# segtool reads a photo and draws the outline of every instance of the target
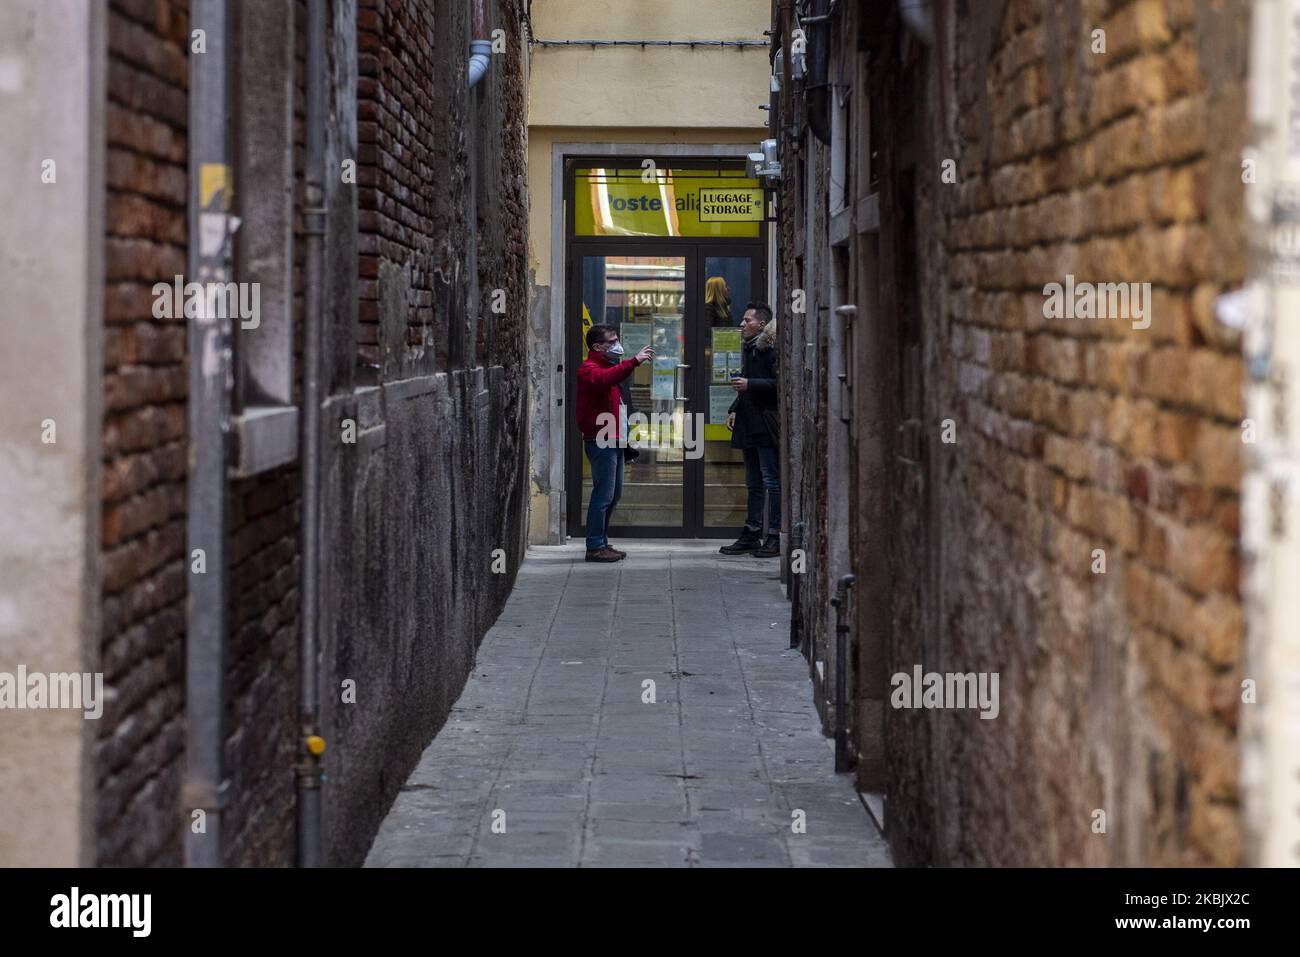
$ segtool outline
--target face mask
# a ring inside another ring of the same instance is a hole
[[[606,355],[621,356],[624,354],[624,349],[621,342],[616,342],[606,350]]]

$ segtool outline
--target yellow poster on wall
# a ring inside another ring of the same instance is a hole
[[[574,228],[576,236],[728,237],[759,238],[765,207],[763,190],[757,180],[745,176],[742,170],[696,169],[662,169],[582,167],[574,171]]]

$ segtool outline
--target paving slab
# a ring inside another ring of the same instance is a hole
[[[426,749],[376,835],[366,867],[711,867],[892,866],[887,846],[847,775],[834,774],[832,743],[821,734],[805,663],[787,644],[789,608],[778,587],[776,561],[718,555],[716,541],[619,541],[630,557],[611,566],[584,563],[582,545],[531,548],[506,607],[481,644],[472,673],[445,726]]]

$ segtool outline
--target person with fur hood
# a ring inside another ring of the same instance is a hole
[[[732,555],[750,553],[757,557],[777,557],[780,553],[780,511],[777,323],[768,304],[750,302],[741,321],[742,365],[740,375],[730,381],[737,394],[730,408],[727,423],[732,432],[732,447],[742,450],[746,469],[747,505],[746,522],[737,541],[720,549],[723,554]]]

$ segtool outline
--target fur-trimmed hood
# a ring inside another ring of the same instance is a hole
[[[777,321],[774,316],[765,326],[761,332],[754,338],[754,345],[756,349],[763,350],[767,350],[772,348],[776,345],[777,339]]]

